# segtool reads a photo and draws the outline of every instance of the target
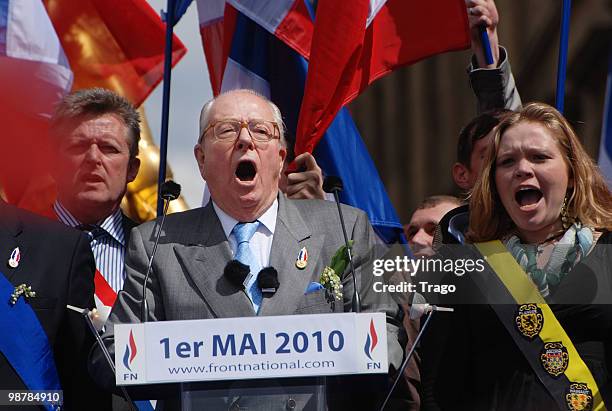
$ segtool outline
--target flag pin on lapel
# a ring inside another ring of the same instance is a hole
[[[308,254],[306,247],[303,247],[300,251],[299,253],[295,264],[298,269],[303,269],[307,266]]]
[[[19,264],[21,256],[19,248],[20,247],[16,247],[12,252],[9,258],[8,262],[8,266],[12,268],[17,268]]]

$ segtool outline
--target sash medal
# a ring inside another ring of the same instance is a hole
[[[543,367],[547,373],[554,377],[558,377],[563,374],[567,370],[569,363],[569,355],[565,346],[560,342],[549,342],[544,344],[544,346],[541,352],[540,359]]]
[[[523,336],[531,340],[538,336],[543,327],[544,319],[541,309],[535,304],[521,304],[518,308],[515,320],[516,327]]]
[[[591,410],[593,405],[593,397],[592,390],[588,388],[587,384],[583,383],[571,383],[566,395],[566,400],[569,410],[574,411],[584,411]]]

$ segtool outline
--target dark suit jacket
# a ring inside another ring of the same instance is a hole
[[[94,259],[86,236],[63,225],[21,210],[0,201],[0,260],[5,260],[0,269],[12,284],[17,285],[24,283],[31,286],[37,297],[28,299],[44,330],[54,353],[55,361],[64,395],[65,410],[84,410],[107,409],[108,404],[100,401],[101,393],[88,376],[86,371],[86,357],[93,340],[81,315],[67,309],[66,304],[84,308],[94,307],[93,292]],[[26,390],[24,384],[4,356],[0,352],[0,388]],[[18,267],[10,268],[6,263],[11,253],[18,246],[22,255]],[[11,335],[3,330],[3,339]]]
[[[138,223],[133,220],[125,215],[126,214],[122,214],[122,220],[123,226],[126,245],[126,248],[129,243],[129,242],[131,231],[134,227],[138,226]]]

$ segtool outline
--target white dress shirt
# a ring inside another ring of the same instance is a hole
[[[278,201],[276,198],[271,206],[256,220],[261,223],[250,241],[250,247],[253,254],[258,261],[260,267],[264,268],[269,266],[269,259],[276,223],[278,208]],[[222,227],[230,246],[233,256],[236,252],[237,246],[237,242],[232,231],[234,227],[239,221],[230,216],[217,206],[215,202],[211,200],[214,209],[221,223]]]
[[[100,227],[108,234],[89,242],[94,256],[97,270],[102,274],[112,289],[116,292],[122,289],[126,273],[124,265],[126,250],[126,243],[123,225],[123,216],[119,208],[102,221],[98,221],[96,225]],[[82,223],[75,217],[57,200],[53,206],[55,212],[59,221],[70,227],[78,228]]]

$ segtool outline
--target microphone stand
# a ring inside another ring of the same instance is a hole
[[[153,249],[149,260],[142,287],[142,296],[141,314],[140,318],[142,323],[148,322],[148,304],[146,299],[147,283],[152,267],[153,260],[155,255],[169,206],[170,201],[174,200],[179,197],[181,189],[180,185],[171,180],[168,180],[161,185],[160,196],[165,202],[161,222],[156,237]]]
[[[427,304],[425,299],[422,295],[415,293],[410,311],[410,319],[413,320],[420,318],[424,314],[429,313],[424,323],[416,337],[408,354],[402,363],[398,371],[398,373],[379,411],[384,411],[385,407],[404,372],[407,365],[413,355],[415,350],[423,335],[435,311],[448,312],[453,312],[454,308],[440,307],[433,305]]]
[[[112,371],[113,375],[115,375],[116,371],[114,363],[107,348],[106,347],[101,337],[95,327],[91,319],[90,315],[91,311],[87,308],[83,309],[69,305],[68,304],[67,308],[80,313],[84,318],[91,332],[94,336],[97,344],[102,351],[106,360]],[[138,411],[133,401],[124,386],[119,386],[122,394],[126,400],[131,411]]]
[[[359,313],[361,304],[355,276],[355,270],[352,256],[352,252],[350,247],[349,242],[341,209],[338,192],[336,189],[333,193],[340,217],[341,225],[346,246],[347,254],[349,262],[352,275],[354,290],[352,302],[352,308],[353,312]]]
[[[143,283],[142,290],[143,299],[141,307],[141,323],[148,322],[148,304],[146,298],[146,287],[148,279],[150,275],[151,270],[153,261],[153,257],[155,256],[162,230],[165,220],[170,201],[164,199],[165,203],[163,211],[162,218],[157,235],[155,241],[151,256],[149,260],[146,273],[144,279]]]
[[[335,176],[326,177],[323,185],[324,187],[324,191],[333,193],[338,210],[347,253],[347,255],[352,276],[354,291],[352,301],[352,311],[358,313],[360,312],[361,303],[355,275],[355,270],[352,256],[352,252],[350,247],[340,203],[338,191],[341,191],[343,187],[341,179]]]
[[[384,411],[385,408],[394,390],[398,383],[400,378],[402,378],[405,369],[408,363],[412,357],[414,353],[414,351],[430,321],[434,314],[435,310],[432,310],[427,317],[416,338],[408,354],[402,363],[398,371],[398,373],[382,405],[379,409],[379,411]]]

